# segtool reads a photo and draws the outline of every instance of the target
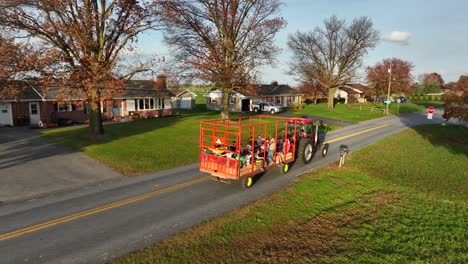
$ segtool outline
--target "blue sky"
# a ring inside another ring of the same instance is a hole
[[[276,37],[276,44],[283,49],[278,57],[275,65],[263,66],[260,70],[262,82],[268,83],[274,80],[292,85],[298,84],[293,77],[287,73],[291,54],[286,46],[288,35],[298,31],[309,31],[316,27],[323,25],[323,20],[334,14],[349,22],[355,17],[364,16],[371,18],[382,39],[374,50],[371,50],[364,60],[364,66],[372,65],[386,58],[395,57],[412,62],[414,66],[413,75],[415,81],[420,74],[435,72],[440,73],[446,82],[451,81],[456,81],[461,74],[468,74],[468,0],[354,0],[283,0],[283,4],[281,14],[288,24]],[[138,45],[143,54],[155,54],[168,57],[169,50],[162,41],[162,34],[158,32],[150,32],[140,37]],[[359,79],[364,82],[364,78]]]

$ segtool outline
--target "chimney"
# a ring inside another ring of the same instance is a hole
[[[156,82],[155,86],[157,90],[165,89],[167,88],[166,83],[166,76],[164,75],[158,75],[156,78]]]
[[[273,86],[278,86],[278,81],[272,81],[271,84]]]

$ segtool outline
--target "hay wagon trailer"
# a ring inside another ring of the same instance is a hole
[[[254,116],[229,119],[206,120],[200,122],[200,170],[209,173],[216,179],[222,182],[240,181],[243,188],[250,188],[253,184],[253,176],[280,166],[283,173],[287,173],[294,161],[300,160],[305,164],[310,162],[315,152],[322,146],[318,136],[318,124],[314,130],[313,120],[304,118],[291,118],[258,115]],[[326,144],[322,149],[322,155],[326,154],[328,147]],[[268,159],[268,149],[273,149],[270,154]]]

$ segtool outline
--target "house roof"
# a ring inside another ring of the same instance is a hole
[[[0,100],[19,101],[26,100],[30,101],[35,100],[39,101],[43,98],[46,100],[54,100],[61,95],[68,92],[68,97],[72,100],[79,100],[85,97],[80,90],[72,90],[63,85],[54,85],[46,89],[39,87],[35,87],[31,84],[25,81],[12,81],[9,85],[0,83]],[[151,80],[130,80],[123,89],[121,93],[112,97],[115,99],[137,98],[144,97],[162,97],[166,98],[174,96],[174,94],[165,88],[158,90],[155,89],[155,82]],[[14,94],[11,92],[13,87],[15,90]]]
[[[289,85],[279,84],[275,82],[271,84],[264,84],[257,86],[256,91],[255,91],[257,96],[272,96],[291,95],[304,95],[304,94],[295,89],[291,88]]]
[[[371,88],[365,85],[361,84],[348,84],[344,86],[347,86],[365,93],[366,92],[368,92]]]
[[[359,94],[363,92],[356,89],[354,89],[350,87],[342,86],[344,87],[340,87],[339,89],[346,92],[346,93],[351,94]]]
[[[236,96],[241,98],[250,97],[259,97],[282,96],[289,96],[294,95],[292,96],[304,95],[304,94],[293,88],[288,85],[278,84],[275,82],[271,84],[264,84],[255,86],[249,90],[244,90],[240,91],[234,90]],[[220,89],[208,92],[203,96],[207,97],[221,97],[222,93]]]
[[[123,89],[123,92],[120,94],[113,97],[116,99],[134,98],[143,97],[171,97],[175,94],[165,88],[158,90],[157,91],[155,85],[157,84],[152,80],[130,80]]]
[[[5,101],[22,101],[26,100],[31,101],[41,101],[42,99],[41,95],[37,88],[34,87],[34,85],[27,81],[22,81],[17,80],[13,81],[0,81],[0,100]]]
[[[175,97],[180,97],[185,94],[189,94],[190,96],[194,98],[197,97],[197,94],[187,89],[172,89],[171,91],[174,95],[175,93]]]
[[[204,93],[204,97],[217,97],[221,98],[222,96],[222,91],[220,89],[216,89],[216,90],[211,91],[205,94]],[[236,91],[232,91],[235,97],[242,98],[246,98],[247,96],[243,93],[238,92]]]

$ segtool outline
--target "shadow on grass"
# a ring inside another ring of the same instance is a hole
[[[413,127],[413,129],[427,140],[434,146],[440,146],[446,148],[450,152],[454,154],[463,154],[468,157],[468,128],[460,125],[449,125],[445,126],[437,125],[422,125]]]

